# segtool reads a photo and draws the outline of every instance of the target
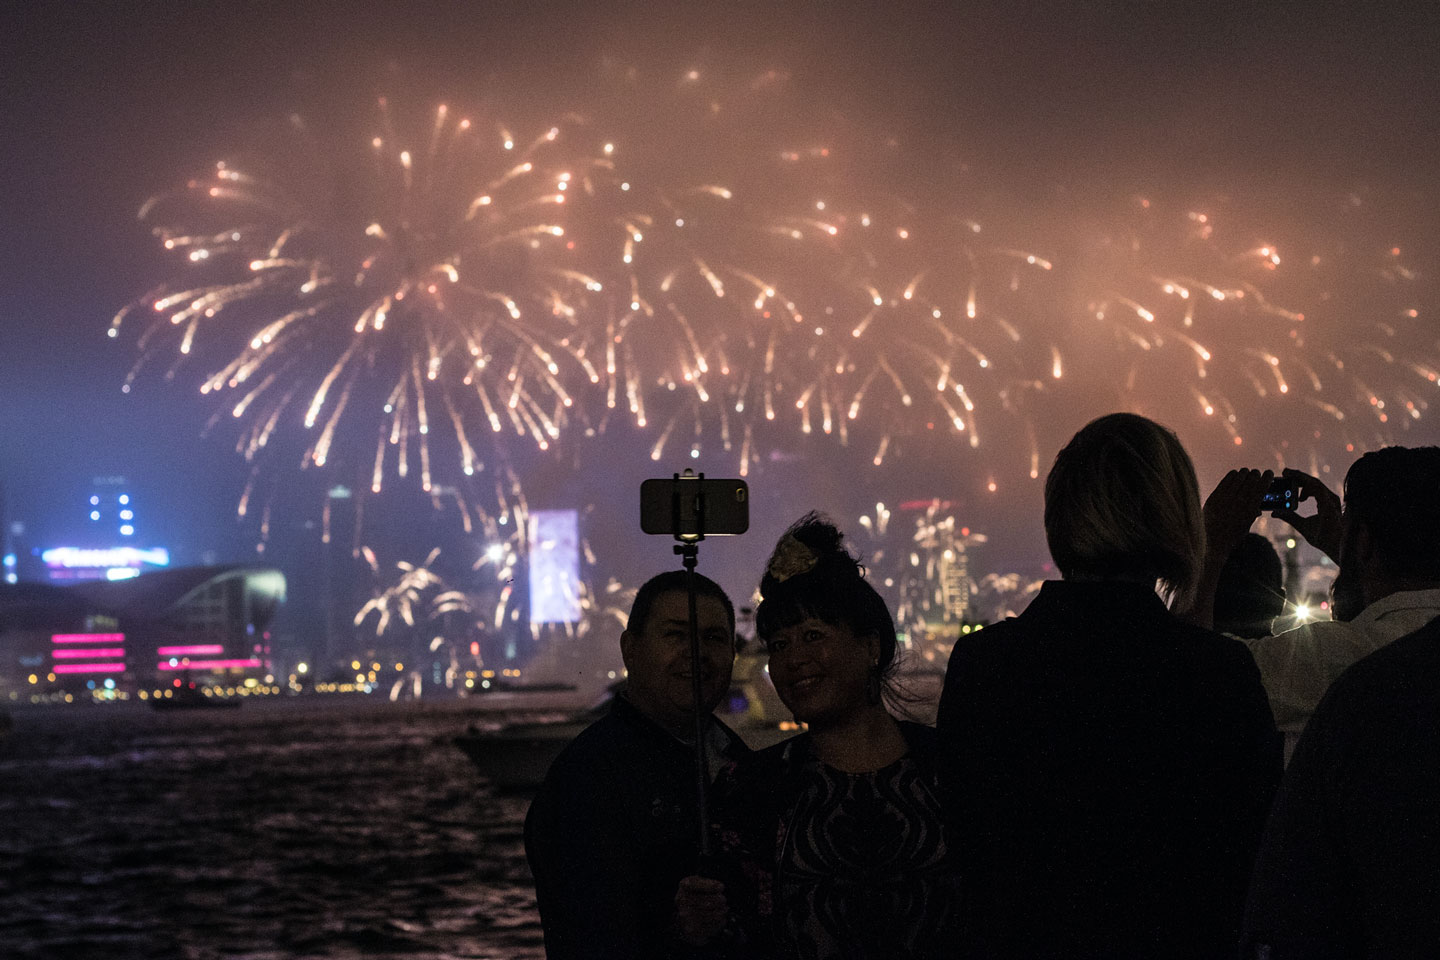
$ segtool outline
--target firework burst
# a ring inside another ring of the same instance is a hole
[[[417,473],[425,491],[435,483],[434,437],[448,434],[446,476],[471,476],[485,468],[483,453],[496,450],[483,436],[512,433],[545,450],[560,436],[576,383],[599,378],[583,357],[567,349],[587,296],[599,292],[600,283],[565,266],[567,203],[607,161],[598,145],[592,156],[577,125],[547,126],[527,138],[503,125],[474,123],[439,106],[425,135],[397,133],[386,101],[380,101],[380,125],[354,169],[333,170],[317,142],[297,120],[291,131],[308,166],[289,163],[281,176],[256,173],[241,163],[219,162],[210,176],[146,203],[140,214],[166,249],[183,258],[189,283],[159,289],[115,316],[112,337],[131,316],[149,317],[139,338],[142,358],[127,380],[127,389],[148,359],[171,356],[170,377],[194,353],[225,358],[202,378],[200,393],[228,398],[224,411],[242,424],[239,448],[248,461],[258,459],[279,435],[299,425],[305,438],[302,465],[324,467],[347,442],[349,459],[369,464],[369,487],[378,493],[386,476]],[[364,432],[370,433],[370,456],[360,451]]]
[[[742,477],[771,450],[822,438],[859,447],[876,467],[897,454],[962,463],[992,493],[1008,475],[1039,476],[1054,424],[1074,410],[1136,409],[1169,422],[1188,436],[1269,446],[1280,460],[1291,441],[1322,452],[1363,449],[1399,436],[1427,411],[1440,367],[1417,265],[1366,216],[1370,202],[1324,201],[1286,219],[1232,200],[1182,203],[1098,193],[1083,203],[1052,189],[1043,201],[1007,199],[978,174],[920,170],[899,141],[813,112],[772,72],[716,95],[697,70],[672,83],[646,84],[627,71],[618,113],[515,128],[441,107],[408,129],[383,101],[374,135],[332,148],[297,123],[287,162],[222,162],[208,175],[146,204],[140,216],[182,261],[189,282],[161,288],[120,313],[110,329],[143,317],[140,367],[164,359],[172,377],[192,358],[210,358],[200,385],[240,427],[238,449],[257,466],[278,446],[309,468],[343,463],[370,490],[417,473],[422,490],[470,498],[465,524],[509,517],[521,496],[508,460],[627,422],[643,433],[655,461],[677,449],[732,461]],[[493,480],[478,495],[466,483],[488,469]]]

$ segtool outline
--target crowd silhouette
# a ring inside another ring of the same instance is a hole
[[[1203,503],[1191,459],[1173,432],[1139,415],[1116,413],[1091,421],[1057,455],[1045,483],[1044,532],[1061,579],[1047,582],[1020,616],[956,638],[934,728],[906,717],[893,617],[834,523],[811,512],[781,535],[761,579],[756,625],[776,691],[804,732],[757,752],[711,715],[728,687],[735,653],[734,607],[718,584],[695,575],[701,682],[694,684],[686,573],[661,573],[640,588],[620,642],[629,680],[607,713],[560,754],[529,811],[524,835],[550,958],[1225,958],[1438,957],[1440,945],[1440,448],[1391,447],[1365,454],[1349,468],[1341,497],[1312,475],[1284,470],[1298,502],[1267,505],[1271,471],[1231,470]],[[1286,627],[1283,567],[1269,540],[1249,530],[1266,508],[1337,565],[1328,618]]]

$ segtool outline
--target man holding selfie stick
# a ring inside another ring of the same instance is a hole
[[[730,686],[735,650],[735,623],[732,603],[717,584],[694,571],[694,545],[703,532],[735,533],[736,517],[709,527],[707,515],[690,511],[703,484],[730,483],[731,513],[737,489],[743,506],[744,483],[675,477],[642,501],[642,528],[679,538],[686,568],[651,577],[637,593],[620,645],[628,680],[606,715],[579,735],[554,762],[526,817],[525,844],[535,883],[547,954],[553,960],[576,958],[669,958],[692,952],[676,917],[675,896],[683,878],[693,878],[701,858],[702,792],[722,766],[749,753],[741,740],[712,714]],[[709,897],[720,916],[708,919],[723,922],[723,895]]]

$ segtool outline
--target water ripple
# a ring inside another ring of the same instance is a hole
[[[526,800],[492,794],[448,738],[466,725],[457,707],[256,701],[226,714],[157,714],[138,705],[21,711],[0,763],[0,953],[16,959],[153,957],[163,960],[228,960],[438,958],[540,958],[544,952],[520,835]]]

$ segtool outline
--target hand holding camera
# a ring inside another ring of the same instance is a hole
[[[1229,471],[1205,502],[1203,510],[1207,541],[1207,556],[1222,565],[1225,559],[1248,531],[1263,509],[1277,509],[1271,505],[1277,496],[1284,498],[1286,482],[1271,472],[1247,468]],[[1294,483],[1287,483],[1293,495]]]
[[[1341,539],[1341,499],[1319,479],[1292,468],[1286,468],[1276,480],[1295,485],[1296,493],[1294,503],[1282,502],[1270,508],[1272,515],[1290,524],[1305,540],[1338,564]],[[1316,513],[1302,517],[1296,511],[1299,503],[1312,498],[1316,504]]]

